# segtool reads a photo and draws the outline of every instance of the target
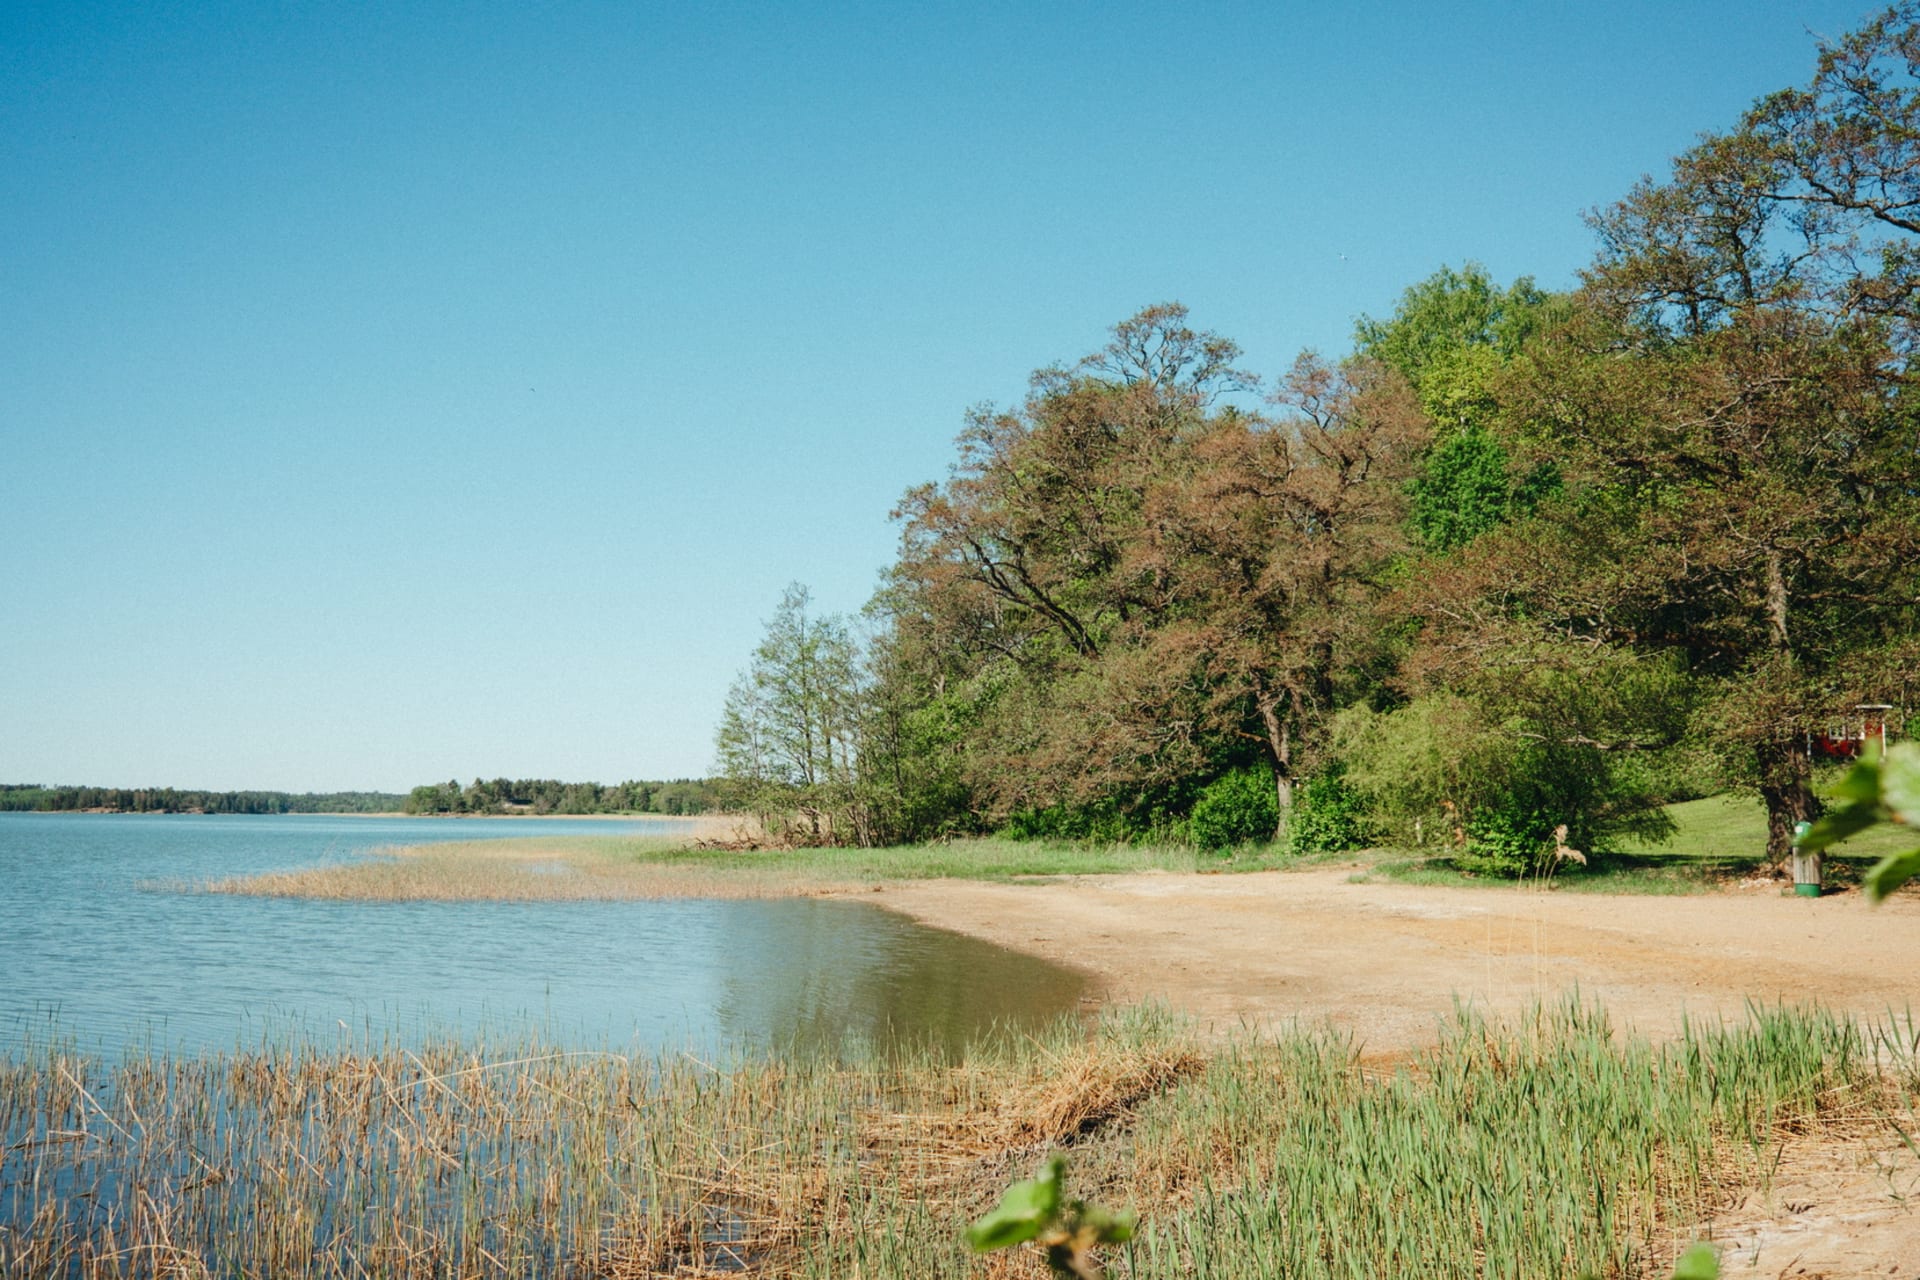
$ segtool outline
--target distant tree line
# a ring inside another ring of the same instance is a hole
[[[1242,838],[1280,827],[1335,845],[1381,835],[1446,842],[1469,864],[1509,873],[1660,828],[1663,801],[1739,786],[1765,801],[1771,857],[1784,859],[1795,822],[1818,816],[1814,744],[1857,703],[1902,702],[1920,663],[1920,186],[1920,0],[1913,0],[1823,50],[1808,86],[1776,93],[1590,218],[1600,246],[1576,289],[1556,294],[1467,265],[1412,285],[1390,317],[1361,319],[1347,357],[1304,356],[1272,383],[1240,367],[1241,349],[1166,303],[1122,321],[1099,352],[1038,371],[1022,404],[971,413],[948,478],[905,494],[899,557],[860,620],[818,614],[803,586],[790,589],[727,701],[715,745],[724,797],[808,841],[884,841],[990,829],[1069,836]]]
[[[713,784],[706,780],[629,781],[607,786],[591,782],[570,783],[548,779],[498,779],[477,779],[464,786],[457,781],[415,787],[404,801],[404,811],[410,814],[508,814],[512,813],[578,815],[629,813],[692,815],[718,808]]]
[[[404,799],[400,794],[375,792],[291,793],[272,791],[241,791],[219,792],[165,788],[116,788],[81,786],[47,786],[36,784],[0,784],[0,811],[95,811],[156,813],[270,814],[398,812]]]

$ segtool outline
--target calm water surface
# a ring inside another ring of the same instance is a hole
[[[231,875],[352,860],[384,846],[532,834],[678,833],[665,823],[252,816],[0,814],[0,1051],[53,1029],[105,1054],[132,1045],[172,1050],[227,1049],[301,1034],[325,1042],[414,1041],[433,1034],[536,1031],[562,1044],[633,1047],[885,1044],[903,1036],[956,1050],[993,1023],[1031,1024],[1076,1008],[1083,984],[1073,973],[981,942],[925,928],[864,904],[820,900],[507,903],[346,903],[201,894],[179,887]]]

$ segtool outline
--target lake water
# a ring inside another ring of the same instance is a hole
[[[859,902],[813,900],[478,903],[313,901],[202,894],[183,887],[226,876],[352,860],[384,846],[532,834],[677,833],[668,823],[543,820],[380,819],[320,816],[0,814],[0,1056],[24,1037],[71,1036],[82,1049],[112,1054],[129,1044],[175,1051],[245,1047],[302,1035],[323,1043],[412,1043],[438,1034],[538,1034],[559,1045],[630,1048],[888,1044],[903,1036],[957,1050],[994,1023],[1029,1025],[1077,1008],[1084,984],[1073,972],[962,936],[931,930]]]

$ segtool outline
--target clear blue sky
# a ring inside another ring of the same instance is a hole
[[[967,405],[1018,399],[1030,369],[1097,348],[1107,326],[1147,303],[1177,298],[1271,374],[1303,347],[1343,351],[1356,314],[1388,312],[1402,287],[1448,263],[1567,285],[1593,248],[1580,217],[1766,91],[1807,78],[1818,34],[1839,36],[1871,11],[1850,2],[1081,4],[105,5],[12,2],[0,19],[0,782],[397,790],[431,779],[529,775],[601,780],[705,773],[719,704],[788,580],[811,583],[822,608],[856,610],[894,549],[888,510],[907,485],[943,476]]]

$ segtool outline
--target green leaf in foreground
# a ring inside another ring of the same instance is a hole
[[[1817,852],[1883,822],[1920,827],[1920,744],[1904,742],[1890,746],[1882,756],[1871,752],[1858,761],[1837,785],[1834,795],[1850,803],[1824,817],[1795,842],[1795,848],[1806,853]],[[1870,901],[1876,903],[1920,874],[1920,849],[1883,858],[1863,876],[1863,886]]]
[[[1034,1179],[1008,1186],[997,1207],[968,1227],[966,1241],[975,1251],[986,1252],[1034,1240],[1051,1225],[1059,1212],[1065,1161],[1063,1156],[1054,1154]]]
[[[966,1240],[975,1251],[985,1252],[1033,1241],[1042,1248],[1047,1265],[1054,1274],[1076,1280],[1100,1280],[1102,1271],[1094,1254],[1098,1246],[1123,1243],[1134,1237],[1135,1219],[1131,1211],[1114,1212],[1062,1196],[1066,1159],[1058,1153],[1052,1155],[1035,1179],[1010,1186],[995,1209],[967,1228]]]
[[[1833,796],[1838,800],[1877,805],[1880,798],[1880,761],[1877,753],[1870,750],[1863,754],[1833,788]]]
[[[1877,903],[1920,873],[1920,848],[1901,854],[1891,855],[1878,862],[1864,875],[1862,883],[1869,900]]]
[[[1112,1244],[1124,1243],[1132,1239],[1136,1225],[1136,1215],[1131,1211],[1110,1212],[1096,1206],[1086,1206],[1081,1215],[1081,1222],[1085,1229],[1090,1232],[1097,1243]]]
[[[1878,802],[1862,800],[1829,813],[1814,824],[1811,829],[1794,842],[1794,848],[1803,853],[1814,853],[1847,839],[1885,820],[1885,814]]]
[[[1895,821],[1910,825],[1920,825],[1920,743],[1902,742],[1889,746],[1879,768],[1879,800]]]

